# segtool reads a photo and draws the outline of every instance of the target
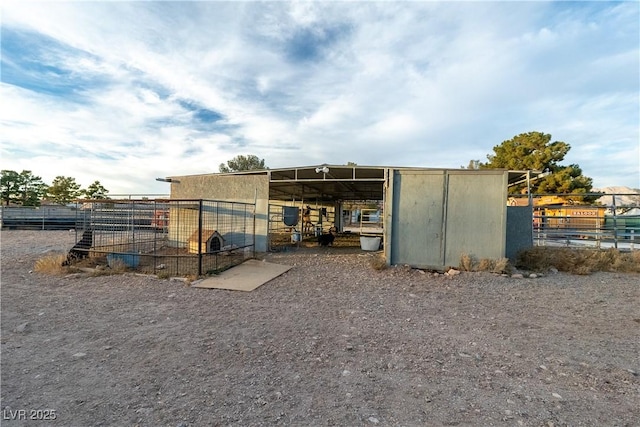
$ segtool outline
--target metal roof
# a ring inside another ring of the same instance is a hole
[[[382,200],[383,198],[386,176],[389,170],[444,171],[461,171],[466,169],[376,166],[341,165],[320,164],[320,165],[262,170],[233,172],[227,175],[246,175],[265,174],[269,176],[270,200],[299,200],[328,202],[342,200]],[[509,171],[509,184],[527,179],[528,171]],[[488,173],[497,169],[472,170],[477,173]]]

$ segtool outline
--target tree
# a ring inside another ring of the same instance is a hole
[[[19,191],[20,176],[17,172],[10,170],[1,170],[0,184],[2,203],[6,206],[12,203],[17,203]]]
[[[47,194],[50,199],[58,204],[65,205],[81,196],[82,192],[79,184],[76,183],[75,178],[62,176],[57,176],[48,189]]]
[[[108,199],[107,195],[109,191],[98,181],[94,181],[94,182],[86,188],[83,192],[88,198],[93,199]]]
[[[461,166],[461,168],[465,169],[475,170],[480,169],[481,162],[479,161],[481,160],[470,160],[468,165],[465,167],[466,166]]]
[[[551,142],[551,135],[540,132],[528,132],[516,136],[509,140],[504,141],[499,145],[493,147],[494,155],[487,155],[488,163],[479,163],[479,168],[505,168],[511,170],[533,170],[549,172],[546,176],[531,181],[531,190],[533,194],[589,193],[592,189],[592,179],[583,175],[580,168],[576,163],[565,167],[559,164],[571,148],[569,144],[559,141]],[[527,184],[523,183],[509,188],[510,193],[521,193]],[[597,197],[585,197],[583,201],[591,201]],[[471,160],[470,166],[475,163]]]
[[[558,162],[563,160],[570,149],[570,145],[564,142],[555,141],[551,142],[551,135],[538,132],[530,132],[518,135],[509,140],[505,141],[500,145],[493,147],[495,155],[487,155],[489,163],[481,163],[481,167],[490,168],[504,168],[512,170],[538,170],[542,171],[548,168],[552,173],[559,168]]]
[[[41,199],[47,191],[47,185],[42,181],[41,177],[33,175],[31,171],[24,170],[20,173],[9,170],[2,170],[0,181],[0,185],[2,193],[2,202],[6,205],[13,203],[19,204],[23,206],[39,206]]]
[[[227,173],[240,171],[259,170],[264,170],[269,168],[265,166],[265,159],[260,159],[254,155],[239,155],[228,161],[226,165],[224,163],[220,163],[219,170],[222,173]]]

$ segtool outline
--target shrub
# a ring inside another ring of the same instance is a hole
[[[387,265],[386,260],[383,255],[377,254],[372,257],[371,256],[370,263],[371,267],[376,270],[383,270],[387,268]]]
[[[478,261],[471,255],[462,253],[459,265],[460,270],[467,271],[483,271],[495,273],[506,273],[510,271],[511,267],[508,258],[493,259],[483,258]]]
[[[66,259],[66,255],[62,254],[49,254],[37,260],[34,266],[34,271],[41,273],[48,274],[62,274],[67,273],[68,269],[62,266],[63,263]]]
[[[464,253],[461,256],[459,265],[459,269],[463,271],[474,271],[474,259],[471,255]]]
[[[516,264],[520,268],[536,271],[544,271],[554,268],[558,270],[583,275],[598,271],[619,272],[640,272],[640,252],[636,251],[628,252],[622,252],[616,249],[599,250],[592,249],[555,248],[547,247],[536,247],[520,252]]]

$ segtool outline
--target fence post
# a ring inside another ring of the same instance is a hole
[[[617,223],[617,214],[615,194],[612,197],[613,217],[613,226],[614,242],[614,246],[617,250],[618,246],[618,242]]]
[[[252,242],[253,246],[252,257],[255,258],[256,254],[256,233],[257,197],[258,190],[255,187],[254,192],[254,201],[252,211]],[[270,218],[268,215],[267,220],[267,228],[268,248],[266,249],[270,250],[271,240],[269,229],[270,223]],[[271,205],[269,204],[269,200],[267,200],[267,214],[270,215],[270,211]]]
[[[159,224],[162,224],[162,222],[158,220],[156,215],[157,209],[157,202],[154,198],[152,206],[152,213],[151,211],[152,219],[151,226],[153,234],[153,252],[154,256],[152,257],[153,267],[153,273],[156,274],[157,270],[156,260],[157,260],[156,256],[157,252],[157,228]]]
[[[601,235],[603,227],[602,224],[600,216],[596,213],[597,217],[596,218],[596,228],[595,232],[596,244],[596,248],[599,249],[601,248]]]
[[[203,200],[201,199],[199,200],[198,221],[198,276],[202,276],[202,225],[203,217],[202,219],[203,204]]]

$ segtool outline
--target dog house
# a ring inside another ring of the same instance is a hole
[[[509,183],[527,179],[527,171],[448,169],[349,166],[343,165],[313,166],[253,171],[170,177],[172,198],[207,198],[255,204],[255,247],[257,252],[266,252],[269,248],[269,225],[273,214],[272,203],[278,203],[279,222],[294,224],[299,220],[297,207],[310,201],[321,201],[316,208],[318,212],[336,212],[331,220],[338,230],[342,230],[343,206],[347,200],[375,201],[382,206],[382,246],[387,262],[391,264],[406,264],[416,267],[441,269],[447,266],[458,266],[462,253],[482,258],[498,259],[507,256],[507,191]],[[201,239],[210,242],[211,234]],[[523,215],[524,222],[532,222]]]
[[[188,247],[189,253],[210,253],[220,251],[224,245],[224,238],[215,230],[202,230],[200,238],[197,229],[188,239]],[[198,247],[199,242],[201,246],[199,251]]]

